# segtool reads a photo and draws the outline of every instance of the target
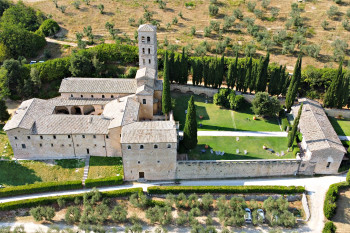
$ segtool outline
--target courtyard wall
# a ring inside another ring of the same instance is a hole
[[[344,118],[350,119],[350,110],[342,109],[332,109],[326,108],[324,109],[327,115],[332,117],[336,117],[341,116]]]
[[[170,90],[173,91],[177,91],[183,93],[192,93],[198,95],[205,95],[208,97],[213,97],[217,92],[218,94],[218,89],[210,88],[206,87],[189,85],[171,84],[170,86]]]
[[[291,159],[284,159],[279,160],[203,160],[181,161],[177,161],[176,178],[179,179],[203,179],[226,178],[254,177],[279,176],[295,175],[297,173],[301,160]]]

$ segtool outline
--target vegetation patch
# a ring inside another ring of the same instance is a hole
[[[117,185],[123,184],[123,179],[121,176],[117,176],[115,177],[111,177],[96,179],[87,179],[85,182],[85,187],[88,188],[104,186],[108,186]]]
[[[334,129],[338,135],[346,136],[350,136],[350,120],[348,119],[338,119],[334,117],[330,117],[330,115],[328,118],[330,121]]]
[[[192,150],[188,152],[189,160],[240,160],[263,159],[295,159],[293,153],[287,151],[287,137],[233,137],[223,136],[211,137],[199,136],[198,141],[197,147]],[[215,154],[220,151],[222,154]],[[213,152],[212,154],[211,149]]]
[[[123,167],[122,158],[118,157],[109,157],[92,156],[90,159],[88,179],[97,179],[114,177],[118,177],[123,178]],[[120,178],[115,178],[118,179]]]

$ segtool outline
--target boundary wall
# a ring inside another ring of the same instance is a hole
[[[177,161],[176,174],[176,179],[204,179],[227,178],[256,177],[281,176],[296,175],[298,172],[300,166],[301,160],[293,159],[282,159],[278,160],[205,160]]]
[[[172,91],[176,91],[184,93],[189,93],[193,94],[206,96],[208,97],[212,97],[217,93],[219,89],[216,89],[207,87],[199,86],[187,85],[175,84],[171,84],[170,86],[170,90]]]
[[[334,109],[324,108],[325,111],[327,115],[333,117],[337,117],[341,115],[344,118],[350,119],[350,110],[342,109]]]

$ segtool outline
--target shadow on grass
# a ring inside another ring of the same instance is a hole
[[[336,119],[333,117],[328,117],[331,123],[331,124],[338,135],[341,135],[346,136],[345,132],[343,130],[339,124],[338,121],[343,121],[340,119]],[[344,121],[346,121],[345,119]]]
[[[122,165],[122,158],[118,157],[107,157],[91,156],[90,159],[89,165],[92,166],[109,166]]]
[[[63,159],[61,160],[56,160],[56,164],[61,167],[64,168],[81,168],[85,166],[84,160],[82,159]]]
[[[5,185],[17,186],[18,185],[32,184],[36,182],[40,182],[43,180],[35,174],[34,170],[28,168],[14,161],[0,161],[0,184]]]

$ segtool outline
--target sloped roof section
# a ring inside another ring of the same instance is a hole
[[[306,98],[303,98],[298,101],[303,103],[303,108],[299,124],[300,131],[307,144],[308,148],[311,152],[330,148],[338,150],[339,152],[346,153],[346,152],[338,136],[334,130],[324,110],[321,105],[317,102]],[[300,107],[300,105],[293,108],[293,115],[296,116]]]
[[[154,81],[157,77],[156,76],[156,71],[154,69],[147,67],[143,67],[145,68],[139,69],[138,70],[136,74],[136,77],[134,78],[139,79],[154,79]]]
[[[156,30],[156,26],[148,24],[142,24],[144,25],[140,25],[138,29],[138,31],[149,32],[155,32]]]
[[[177,142],[177,135],[176,126],[174,121],[145,121],[143,122],[137,122],[126,125],[122,128],[122,132],[121,143],[157,143],[168,142],[173,143]]]
[[[23,102],[20,106],[15,112],[11,119],[7,122],[3,129],[6,131],[9,130],[16,128],[31,129],[31,128],[33,124],[38,118],[42,118],[53,113],[54,109],[54,105],[50,104],[49,101],[34,98],[34,99],[27,100]]]
[[[136,93],[138,95],[153,95],[154,91],[152,88],[147,85],[143,85],[139,87],[138,86]]]
[[[137,86],[136,79],[107,78],[66,78],[62,80],[61,85],[59,91],[61,93],[109,93],[132,94],[136,92]]]
[[[155,80],[155,84],[154,89],[156,91],[162,91],[163,89],[163,81],[161,80]]]
[[[108,134],[108,125],[110,124],[110,120],[100,117],[102,116],[82,115],[51,115],[40,119],[35,122],[32,129],[32,134],[94,134]]]

